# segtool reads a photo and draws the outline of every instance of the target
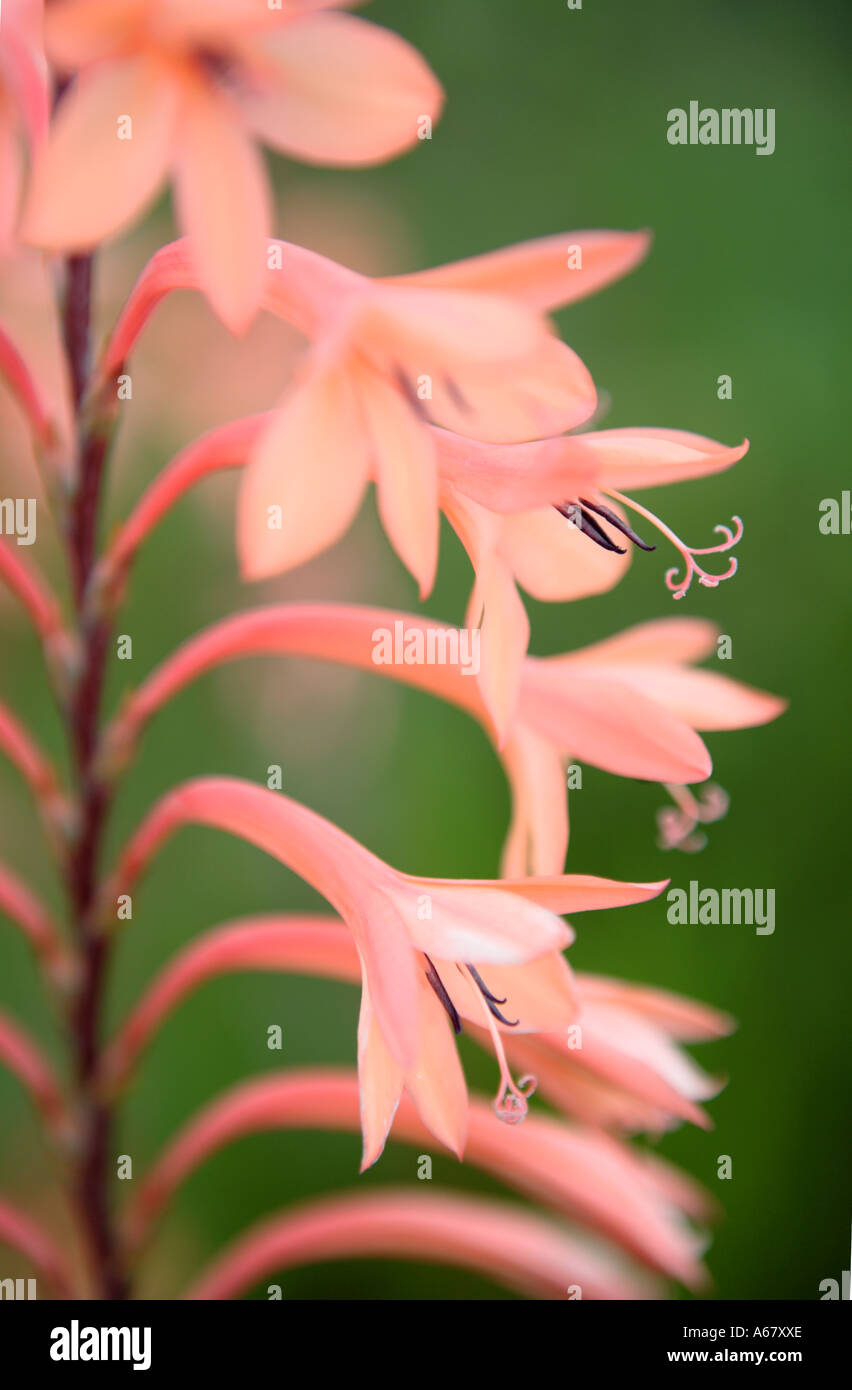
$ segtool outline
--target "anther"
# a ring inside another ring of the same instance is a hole
[[[425,972],[426,978],[431,987],[450,1018],[455,1034],[459,1035],[462,1031],[462,1025],[458,1012],[431,959],[424,953],[429,968]]]

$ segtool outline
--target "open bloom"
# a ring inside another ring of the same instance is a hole
[[[476,576],[467,613],[467,625],[481,628],[483,688],[497,726],[504,729],[518,695],[521,667],[529,641],[529,620],[517,586],[543,601],[564,601],[606,591],[619,581],[630,562],[628,541],[653,550],[627,525],[623,507],[634,507],[657,526],[683,557],[684,575],[679,587],[670,569],[666,581],[680,598],[697,572],[703,584],[716,584],[736,571],[736,559],[730,562],[727,573],[715,579],[699,568],[693,553],[661,522],[618,489],[650,487],[706,476],[730,467],[745,455],[749,442],[730,447],[688,431],[643,427],[604,430],[494,447],[443,431],[437,432],[442,463],[441,506],[469,555]],[[523,486],[532,478],[547,479],[550,494],[543,504],[523,501]],[[555,490],[561,481],[573,487],[570,494],[559,497]],[[741,533],[735,535],[709,551],[729,549]],[[512,490],[499,485],[507,478],[517,479]],[[486,496],[486,480],[490,480],[491,496]]]
[[[713,762],[698,732],[758,726],[775,718],[786,708],[784,700],[693,664],[714,652],[718,629],[708,620],[673,617],[639,625],[589,647],[557,657],[523,659],[517,696],[504,722],[497,719],[504,707],[491,701],[483,669],[477,677],[472,660],[475,635],[412,614],[340,604],[278,604],[234,615],[192,637],[161,664],[126,701],[105,738],[104,773],[123,763],[145,725],[165,703],[198,676],[224,662],[260,654],[299,655],[356,667],[427,691],[461,707],[481,722],[498,748],[512,793],[512,820],[501,867],[507,876],[560,873],[568,843],[564,763],[579,760],[620,776],[656,781],[675,788],[709,778]]]
[[[245,328],[260,300],[270,222],[268,186],[253,136],[286,154],[318,164],[365,165],[388,159],[417,142],[419,123],[437,118],[442,104],[442,89],[421,57],[401,37],[358,17],[338,12],[336,0],[287,0],[282,7],[236,0],[199,5],[192,0],[59,0],[48,7],[44,29],[48,54],[60,71],[77,74],[77,83],[61,104],[47,146],[36,167],[26,214],[27,239],[50,250],[87,249],[135,218],[152,199],[168,174],[173,178],[180,222],[192,240],[201,282],[219,315],[236,331]]]
[[[437,559],[439,520],[439,447],[429,420],[483,440],[503,442],[558,434],[587,420],[596,406],[595,388],[585,365],[552,331],[545,313],[590,293],[633,267],[648,246],[645,234],[589,232],[542,239],[420,274],[373,280],[290,243],[271,242],[261,304],[304,332],[312,344],[307,359],[250,457],[243,476],[238,516],[238,546],[244,575],[255,580],[303,562],[337,540],[351,524],[369,480],[375,481],[380,517],[394,547],[425,593],[431,588]],[[118,370],[148,314],[165,292],[201,283],[191,246],[179,241],[157,253],[138,282],[108,348],[102,369],[105,376]],[[572,248],[582,249],[582,268],[572,269]]]
[[[41,45],[42,0],[5,0],[0,27],[0,253],[6,253],[13,248],[22,182],[22,138],[32,153],[40,147],[47,133],[48,101],[47,72]]]
[[[622,1132],[662,1132],[685,1120],[704,1126],[709,1124],[699,1104],[717,1093],[720,1083],[703,1073],[681,1045],[717,1039],[732,1031],[733,1023],[726,1015],[701,1003],[650,987],[571,971],[563,958],[548,957],[512,973],[512,1017],[508,1023],[495,1019],[508,1060],[521,1071],[536,1075],[539,1093],[562,1112],[591,1125]],[[200,934],[166,964],[127,1017],[107,1054],[101,1079],[111,1086],[125,1084],[154,1033],[185,998],[207,980],[234,971],[279,971],[358,983],[362,974],[357,949],[346,927],[335,919],[268,914],[229,922]],[[475,1039],[493,1051],[491,1031],[482,1025],[478,1002],[460,997],[457,1002]],[[364,1149],[368,1159],[376,1153],[375,1145]]]
[[[459,1016],[478,1018],[490,1032],[502,1076],[495,1108],[502,1118],[518,1120],[526,1111],[526,1089],[510,1077],[497,1024],[506,998],[523,1014],[540,981],[567,969],[559,953],[572,936],[557,914],[637,903],[657,895],[666,883],[627,883],[578,874],[496,881],[428,879],[398,873],[323,818],[279,794],[230,778],[200,778],[174,789],[155,806],[127,847],[105,898],[118,886],[125,893],[160,845],[180,826],[191,823],[213,826],[244,838],[287,864],[319,890],[344,918],[355,940],[364,977],[358,1046],[366,1153],[379,1153],[405,1086],[429,1129],[458,1153],[463,1146],[467,1109],[465,1082],[449,1027],[459,1028]]]

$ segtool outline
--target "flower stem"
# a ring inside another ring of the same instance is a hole
[[[74,761],[79,802],[78,832],[68,859],[67,878],[74,933],[80,956],[80,981],[71,1016],[80,1117],[80,1144],[75,1186],[76,1203],[87,1238],[97,1296],[113,1301],[128,1297],[127,1281],[122,1273],[108,1196],[112,1112],[108,1101],[97,1093],[101,1017],[110,950],[94,919],[101,840],[108,807],[108,796],[94,769],[101,698],[110,633],[108,623],[87,604],[87,592],[95,558],[104,464],[111,432],[106,422],[93,416],[88,394],[90,363],[92,256],[74,256],[67,260],[63,329],[77,423],[77,472],[68,521],[67,539],[82,657],[78,677],[67,710],[68,733]]]

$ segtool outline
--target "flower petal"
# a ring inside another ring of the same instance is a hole
[[[561,751],[617,775],[678,784],[705,780],[712,772],[712,762],[704,744],[688,722],[681,720],[664,704],[640,692],[635,683],[624,682],[609,675],[596,677],[577,666],[563,674],[544,663],[529,662],[523,675],[520,711],[522,720]]]
[[[363,984],[358,1030],[358,1066],[361,1126],[363,1139],[361,1172],[375,1163],[381,1155],[402,1094],[403,1072],[391,1056],[382,1037],[370,999],[366,978]]]
[[[591,432],[580,437],[596,458],[605,485],[625,492],[711,475],[729,468],[745,455],[749,447],[748,439],[739,445],[728,447],[706,437],[686,431],[650,428],[629,428]]]
[[[166,174],[177,111],[178,87],[168,66],[146,56],[99,64],[82,74],[61,104],[47,143],[36,159],[24,216],[23,239],[49,250],[87,250],[134,219],[154,197]],[[120,138],[123,129],[131,132],[130,138]],[[132,126],[118,124],[129,116]]]
[[[359,18],[343,14],[315,14],[242,46],[243,58],[255,82],[240,101],[255,132],[272,147],[311,163],[363,166],[389,159],[416,144],[421,118],[437,119],[444,99],[439,82],[416,50],[397,34]]]
[[[512,819],[501,861],[502,877],[556,874],[561,872],[564,864],[569,835],[565,778],[561,755],[554,745],[520,723],[503,746],[501,756],[512,791]]]
[[[529,901],[526,894],[503,891],[503,885],[496,882],[446,881],[400,875],[401,888],[393,893],[394,902],[406,924],[410,938],[421,951],[433,958],[475,963],[520,964],[568,945],[571,939],[571,932],[554,913]]]
[[[518,583],[530,594],[543,601],[563,601],[606,592],[620,581],[632,561],[629,547],[623,555],[605,550],[595,544],[553,508],[549,507],[522,512],[505,518],[500,548],[512,568]]]
[[[358,380],[358,395],[368,431],[372,466],[377,488],[379,516],[395,551],[418,582],[421,599],[426,597],[433,586],[438,557],[439,531],[438,483],[434,445],[430,432],[400,391],[389,384],[375,371],[361,371]]]
[[[287,397],[243,474],[238,509],[238,547],[242,573],[248,579],[260,579],[303,563],[336,542],[348,529],[359,507],[367,481],[368,461],[366,437],[351,389],[343,370],[333,366],[312,371]]]
[[[269,192],[263,162],[243,126],[240,116],[211,84],[201,79],[186,83],[182,98],[175,175],[177,205],[182,226],[189,238],[201,285],[217,313],[234,334],[246,331],[259,305],[264,290],[267,268],[267,244],[271,221]]]
[[[405,277],[405,281],[509,294],[540,311],[549,311],[586,297],[632,270],[646,256],[651,239],[647,232],[580,231],[539,238]]]

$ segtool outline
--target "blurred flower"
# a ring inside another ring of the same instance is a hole
[[[281,9],[242,0],[223,0],[200,6],[192,0],[59,0],[46,15],[46,47],[51,60],[62,72],[78,74],[75,87],[64,96],[47,144],[36,165],[25,216],[25,238],[49,250],[86,250],[139,215],[170,173],[174,180],[180,220],[192,243],[203,288],[221,317],[235,332],[245,330],[260,302],[271,217],[267,180],[253,136],[292,156],[320,164],[365,165],[388,159],[417,142],[419,121],[436,119],[443,101],[440,86],[421,57],[401,37],[352,15],[320,12],[335,8],[334,1],[291,0]]]
[[[14,247],[23,174],[21,144],[23,139],[32,154],[42,145],[47,133],[49,98],[46,65],[42,49],[42,0],[5,0],[0,28],[0,256],[9,254]]]

